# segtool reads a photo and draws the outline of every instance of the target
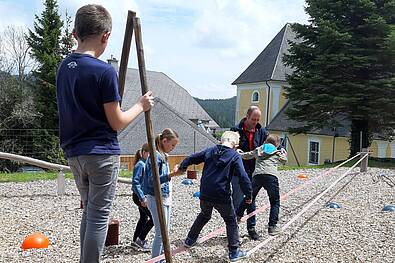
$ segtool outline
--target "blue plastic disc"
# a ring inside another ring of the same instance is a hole
[[[383,207],[383,211],[387,212],[391,212],[395,211],[395,205],[388,204],[390,205],[386,205]]]
[[[198,198],[200,197],[200,192],[199,191],[194,193],[193,192],[193,197]]]
[[[271,154],[277,150],[277,149],[273,144],[267,143],[265,144],[263,144],[262,148],[263,152],[265,152],[267,154]]]
[[[183,179],[182,182],[182,184],[187,185],[192,185],[193,183],[194,182],[190,179]]]
[[[334,202],[331,202],[327,204],[326,207],[329,208],[334,208],[337,209],[342,207],[338,204]]]

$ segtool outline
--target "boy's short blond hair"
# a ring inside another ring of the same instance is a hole
[[[222,134],[221,139],[221,144],[226,143],[224,142],[229,142],[233,144],[233,146],[235,146],[239,144],[239,140],[240,136],[238,132],[228,131],[226,131]]]

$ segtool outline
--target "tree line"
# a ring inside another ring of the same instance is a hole
[[[72,52],[74,41],[70,30],[71,18],[66,12],[64,20],[59,13],[57,0],[44,0],[44,11],[39,15],[35,15],[33,29],[27,29],[11,25],[5,28],[0,37],[0,130],[4,131],[0,135],[1,150],[25,155],[25,145],[30,143],[34,150],[43,154],[42,159],[59,163],[64,163],[63,155],[59,147],[58,135],[52,131],[58,130],[58,121],[55,84],[56,72],[58,65],[63,58]],[[26,141],[26,136],[8,137],[5,131],[15,129],[34,130],[36,134]],[[0,160],[0,168],[14,169],[17,165],[8,161]]]

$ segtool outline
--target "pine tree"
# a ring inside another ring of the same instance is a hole
[[[301,42],[291,43],[290,54],[284,57],[284,62],[295,69],[292,75],[288,76],[289,87],[286,87],[286,95],[293,105],[286,111],[290,118],[304,123],[303,127],[291,130],[295,132],[304,132],[325,126],[338,127],[347,123],[351,129],[351,156],[360,150],[360,135],[362,131],[362,148],[369,147],[373,133],[385,134],[394,132],[395,126],[395,55],[394,49],[395,41],[395,0],[307,0],[306,12],[310,15],[309,25],[293,24],[292,28]]]
[[[61,52],[62,58],[64,58],[72,52],[72,49],[75,43],[74,39],[70,30],[71,25],[72,21],[70,17],[66,10],[64,25],[63,35],[61,39]]]
[[[54,129],[58,127],[58,120],[56,102],[55,80],[56,76],[56,72],[58,65],[62,59],[60,42],[61,38],[63,22],[58,13],[58,6],[56,0],[45,0],[44,4],[45,8],[40,17],[35,14],[34,32],[29,29],[29,33],[27,37],[28,42],[31,47],[32,56],[36,59],[39,64],[37,69],[33,73],[37,80],[36,84],[37,88],[37,96],[36,101],[39,112],[44,116],[41,122],[41,128]]]

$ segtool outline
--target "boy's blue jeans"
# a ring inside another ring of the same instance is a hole
[[[160,223],[156,205],[155,196],[150,195],[146,195],[147,199],[147,205],[151,213],[154,225],[155,230],[155,234],[154,239],[152,245],[152,249],[151,254],[152,258],[154,258],[162,254],[163,252],[163,243],[161,235]],[[171,206],[167,205],[163,205],[164,214],[168,232],[170,232],[170,224]],[[162,262],[166,262],[163,260],[159,261]]]
[[[266,190],[269,197],[270,205],[269,226],[274,226],[277,224],[278,220],[280,205],[280,200],[279,187],[278,178],[275,176],[267,174],[258,174],[253,177],[252,185],[253,189],[253,203],[262,187]],[[236,210],[236,214],[241,217],[244,213],[245,210],[249,205],[244,202],[243,201]]]
[[[235,176],[233,176],[231,181],[232,187],[232,194],[233,204],[235,211],[242,203],[246,203],[244,201],[244,195],[240,187],[239,182],[239,177]],[[256,217],[255,215],[247,219],[247,230],[254,229],[256,225]],[[252,204],[248,206],[246,206],[247,210],[247,214],[248,214],[256,210],[255,200],[253,200]],[[243,214],[244,212],[246,210],[243,210]],[[250,179],[253,179],[250,177],[249,175]]]
[[[116,187],[120,163],[120,157],[117,155],[86,155],[68,158],[68,162],[74,176],[75,182],[80,193],[83,204],[83,212],[80,227],[80,263],[99,262],[103,249],[106,238],[108,227],[109,216],[115,194]]]
[[[201,211],[195,220],[188,234],[188,237],[193,240],[197,240],[198,237],[201,231],[206,224],[211,218],[213,209],[214,208],[219,212],[224,221],[226,225],[226,229],[228,242],[229,253],[238,249],[240,244],[239,241],[239,234],[238,227],[234,210],[233,206],[230,202],[229,204],[215,203],[203,200],[200,200]]]

